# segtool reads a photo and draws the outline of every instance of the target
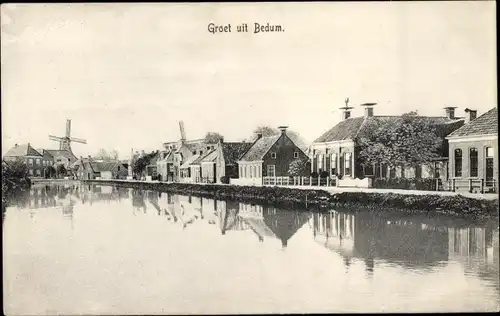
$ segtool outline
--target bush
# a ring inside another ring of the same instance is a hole
[[[229,182],[229,177],[225,176],[222,176],[220,179],[221,183],[228,184],[229,184],[230,180]]]
[[[318,173],[315,171],[313,172],[312,172],[310,176],[314,178],[317,178],[318,177]]]

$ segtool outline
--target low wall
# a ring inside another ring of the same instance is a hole
[[[366,188],[371,188],[372,186],[372,179],[368,178],[361,179],[357,178],[354,179],[350,178],[346,178],[344,179],[338,179],[338,187],[347,187]]]
[[[230,183],[231,185],[246,186],[262,186],[262,178],[232,178],[230,179]]]
[[[240,201],[257,202],[262,204],[289,205],[324,208],[328,209],[342,207],[356,210],[365,209],[376,212],[380,211],[384,212],[393,211],[399,213],[433,215],[445,215],[476,220],[481,220],[493,217],[498,217],[498,200],[484,200],[471,198],[460,195],[453,196],[427,195],[361,192],[350,192],[330,193],[321,189],[315,190],[307,190],[282,187],[225,185],[213,184],[196,184],[145,182],[118,180],[108,181],[84,180],[83,183],[96,183],[173,193],[183,195],[191,195],[219,199],[224,199]]]

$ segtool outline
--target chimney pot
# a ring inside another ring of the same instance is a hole
[[[474,110],[466,108],[465,111],[467,113],[465,117],[465,120],[468,124],[471,120],[472,121],[477,118],[477,110]]]
[[[17,142],[14,147],[18,147],[18,146]]]
[[[373,107],[378,103],[365,103],[360,105],[365,107],[365,117],[373,117],[373,112],[374,114]]]
[[[263,137],[263,134],[261,133],[257,133],[257,139],[259,139]]]
[[[282,134],[286,134],[286,129],[287,131],[288,126],[279,126],[278,128],[280,129]]]
[[[456,107],[453,107],[449,106],[451,107],[446,107],[444,108],[445,110],[446,117],[449,119],[455,119],[455,111]]]

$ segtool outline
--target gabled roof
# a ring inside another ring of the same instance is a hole
[[[61,156],[68,159],[71,163],[72,162],[78,159],[74,154],[67,150],[53,150],[47,149],[46,151],[51,155],[54,157],[59,156]]]
[[[123,166],[121,167],[125,168],[122,164],[116,161],[110,162],[103,162],[89,161],[90,165],[92,168],[94,172],[102,172],[115,170],[113,169],[118,166]]]
[[[193,155],[186,159],[186,161],[179,167],[182,169],[188,168],[192,163],[200,157],[200,155]]]
[[[449,137],[457,137],[474,136],[485,135],[498,134],[498,111],[496,107],[495,107],[467,124],[464,125],[450,134],[449,133]]]
[[[248,142],[227,142],[229,143],[223,142],[225,143],[221,143],[223,155],[224,155],[225,163],[226,166],[235,165],[239,159],[241,159],[243,155],[248,150],[252,147],[252,143]]]
[[[395,124],[402,120],[403,116],[373,116],[368,118],[362,117],[349,118],[340,122],[332,128],[316,139],[313,143],[320,143],[337,141],[348,140],[354,140],[359,133],[364,127],[368,125],[367,123],[376,122],[392,122]],[[438,131],[443,137],[447,135],[455,129],[459,127],[464,123],[464,119],[458,119],[452,120],[445,117],[414,116],[415,118],[428,120],[432,124],[438,125]]]
[[[215,149],[211,151],[206,155],[202,158],[200,162],[214,162],[217,158],[217,150]]]
[[[9,150],[4,156],[7,157],[15,157],[34,156],[43,156],[31,146],[29,142],[26,144],[16,145]]]
[[[256,140],[244,155],[239,159],[242,161],[253,161],[262,160],[265,155],[277,141],[281,136],[281,134],[266,137],[262,137]]]
[[[158,161],[156,162],[174,162],[174,151],[169,151],[171,150],[162,153],[166,154],[164,158],[156,160]]]
[[[45,149],[36,149],[43,157],[53,159],[53,156]]]

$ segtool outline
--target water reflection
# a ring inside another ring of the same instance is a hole
[[[419,310],[427,308],[415,297],[421,294],[420,300],[432,300],[451,292],[455,303],[460,302],[460,310],[482,311],[498,307],[499,283],[499,236],[498,223],[483,225],[416,218],[400,218],[379,213],[333,211],[315,214],[304,210],[286,210],[262,205],[177,195],[170,193],[104,186],[79,184],[66,186],[35,186],[28,192],[21,193],[7,210],[4,221],[9,232],[22,230],[34,232],[29,249],[36,238],[42,240],[40,249],[51,249],[46,261],[69,262],[78,267],[83,259],[81,253],[88,251],[89,260],[104,261],[107,269],[123,269],[126,273],[147,274],[164,273],[169,280],[180,274],[194,282],[191,276],[196,271],[205,271],[207,275],[197,277],[204,278],[217,273],[219,265],[227,262],[225,273],[237,278],[250,273],[257,281],[249,282],[244,292],[258,293],[259,288],[288,293],[288,282],[299,282],[298,288],[303,286],[311,293],[307,300],[316,306],[344,306],[339,310],[377,312],[378,301],[389,295],[397,295],[410,282],[443,284],[442,292],[434,285],[392,300],[393,310]],[[24,257],[31,258],[30,250],[11,249],[6,255],[15,262],[11,267],[23,267]],[[47,248],[57,230],[57,242],[68,243],[65,251]],[[464,292],[453,292],[455,284],[447,288],[444,280],[463,282]],[[95,275],[99,265],[90,270],[89,280],[99,280]],[[371,307],[364,310],[356,303],[362,298]],[[153,293],[162,293],[164,284],[155,276],[159,283]],[[42,274],[53,275],[50,265],[45,265]],[[445,303],[435,301],[434,309],[443,310]],[[153,259],[163,251],[168,259]],[[144,281],[131,278],[128,282],[138,282],[142,288]],[[287,304],[300,304],[300,299],[296,297]],[[178,291],[183,280],[179,279],[174,292]],[[329,301],[331,297],[340,296],[342,300]],[[199,293],[195,298],[202,300],[205,294]],[[64,257],[74,249],[74,257]],[[403,285],[397,290],[392,289],[399,282]],[[58,216],[62,224],[53,224]],[[181,308],[172,313],[188,312]],[[169,300],[161,297],[158,304]],[[21,275],[32,273],[22,269]],[[17,236],[7,233],[13,241]],[[219,297],[226,292],[215,292]],[[13,244],[22,244],[22,238]],[[98,310],[103,314],[111,310]],[[133,263],[140,262],[140,269]],[[87,236],[98,236],[94,240]],[[35,259],[44,257],[36,254]]]

